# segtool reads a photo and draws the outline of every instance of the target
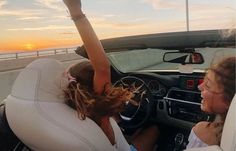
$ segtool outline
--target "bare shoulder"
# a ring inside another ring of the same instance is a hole
[[[198,122],[193,128],[194,132],[196,133],[198,131],[202,131],[200,130],[207,129],[211,124],[212,123],[205,121],[200,121],[202,122]]]
[[[219,144],[219,139],[220,141],[223,126],[223,122],[210,122],[202,121],[204,122],[200,122],[196,124],[193,128],[193,130],[197,137],[203,141],[204,142],[210,145],[215,145]]]

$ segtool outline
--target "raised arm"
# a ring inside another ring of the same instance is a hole
[[[84,14],[81,8],[81,1],[79,0],[63,0],[66,5],[68,8],[73,21],[74,21],[76,27],[79,32],[85,47],[87,53],[95,72],[94,75],[94,89],[98,94],[102,93],[106,84],[110,84],[111,83],[110,72],[110,65],[103,48],[100,41],[99,40],[90,23]]]

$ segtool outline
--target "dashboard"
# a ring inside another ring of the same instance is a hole
[[[189,75],[166,73],[162,74],[158,73],[131,73],[128,75],[124,76],[124,78],[127,78],[126,81],[131,81],[127,83],[139,83],[134,81],[137,79],[142,82],[147,86],[143,89],[147,89],[149,91],[147,100],[151,103],[152,109],[147,109],[153,111],[148,115],[151,115],[150,119],[159,123],[170,125],[181,128],[186,129],[191,129],[194,124],[202,120],[207,121],[211,120],[214,117],[203,112],[202,112],[200,108],[201,104],[201,95],[198,89],[198,85],[203,82],[203,74]],[[130,115],[129,110],[127,107],[125,115]],[[140,112],[145,112],[145,107],[140,107],[144,110]],[[145,116],[146,119],[146,113]]]
[[[165,86],[161,84],[160,83],[159,81],[155,80],[152,80],[148,81],[147,85],[152,95],[157,96],[158,96],[162,97],[166,95],[167,90]]]

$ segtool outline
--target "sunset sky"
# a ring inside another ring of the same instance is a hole
[[[62,0],[0,0],[0,52],[21,51],[28,50],[35,50],[51,48],[77,46],[81,44],[81,40],[77,32],[73,23],[70,19]],[[185,0],[82,0],[83,10],[91,22],[100,39],[130,35],[134,35],[165,32],[182,31],[186,30]],[[235,28],[236,24],[236,0],[189,0],[190,30],[216,29],[227,28]]]

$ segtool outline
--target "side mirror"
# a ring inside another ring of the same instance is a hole
[[[193,52],[165,52],[163,58],[163,62],[177,63],[184,64],[200,64],[204,63],[204,59],[201,53]]]

